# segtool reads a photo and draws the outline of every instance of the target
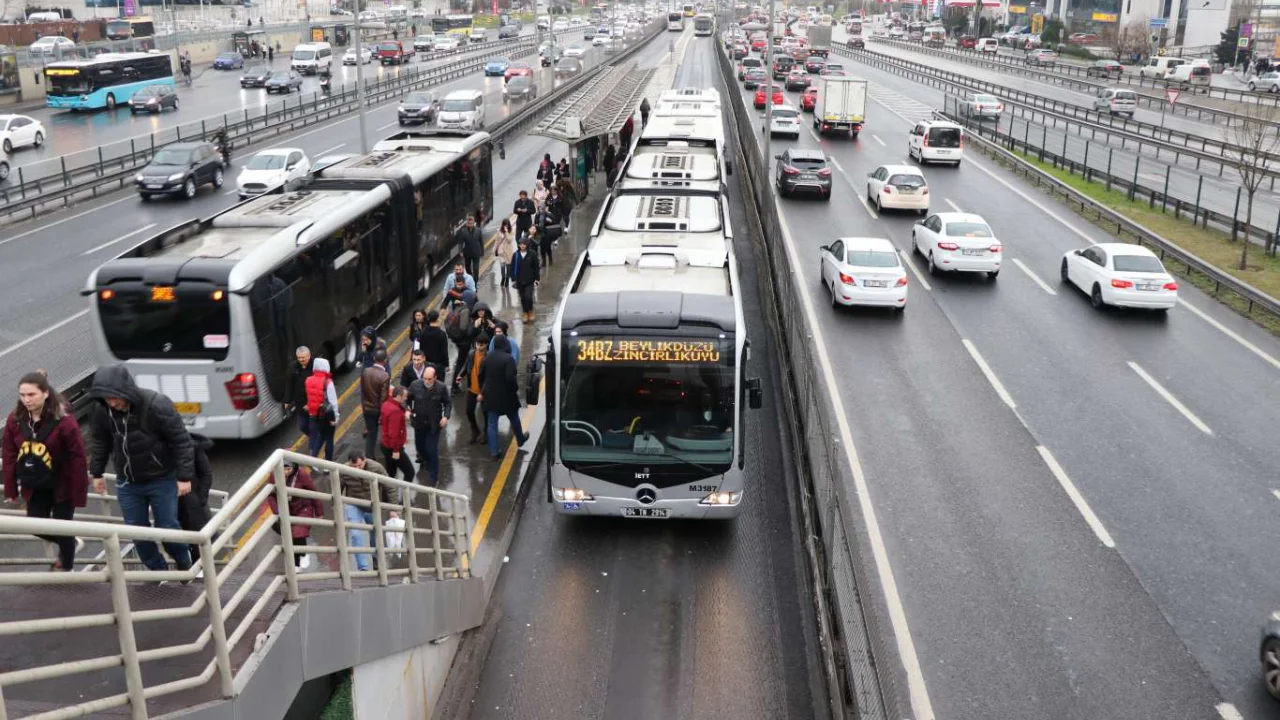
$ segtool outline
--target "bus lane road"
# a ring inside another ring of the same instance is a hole
[[[752,355],[746,374],[762,378],[765,409],[744,412],[747,480],[742,515],[731,521],[630,521],[617,517],[565,517],[546,501],[546,473],[540,468],[520,515],[508,562],[495,590],[490,624],[484,631],[493,635],[468,708],[473,720],[549,720],[568,717],[701,718],[826,718],[825,694],[794,500],[800,491],[778,423],[779,369],[765,324],[756,262],[738,182],[729,182],[729,204]],[[675,87],[717,87],[710,38],[692,42],[674,82]]]
[[[844,140],[816,141],[805,129],[799,141],[775,140],[774,154],[789,146],[821,147],[834,158],[838,176],[832,203],[781,200],[787,238],[824,346],[835,368],[858,368],[828,379],[832,396],[857,399],[847,416],[881,525],[928,691],[938,717],[1205,717],[1218,702],[1217,693],[1127,563],[1103,528],[1081,521],[1069,466],[1065,483],[1045,461],[1059,449],[1036,437],[990,382],[988,359],[1008,323],[1006,305],[1044,303],[1031,294],[1049,295],[1011,267],[997,283],[927,278],[916,263],[910,277],[911,297],[902,318],[877,310],[835,311],[817,280],[818,246],[841,236],[887,237],[905,252],[915,217],[887,213],[875,217],[862,203],[866,174],[882,163],[906,164],[899,140],[909,127],[877,103],[873,122],[855,144]],[[987,176],[966,164],[960,171],[973,192],[1017,204]],[[952,311],[953,295],[991,301],[994,292],[1000,304],[963,314]],[[1039,389],[1045,400],[1074,407],[1074,397],[1054,382]],[[1158,402],[1130,386],[1122,397],[1159,412]],[[1020,343],[1006,350],[1001,361],[1022,350],[1018,370],[1037,369]],[[1036,210],[1023,205],[1019,227],[1038,226]],[[934,212],[950,209],[936,188],[931,194]],[[1163,658],[1158,669],[1142,659],[1153,655]],[[928,168],[929,179],[954,170]],[[986,205],[964,208],[983,213]]]
[[[104,110],[80,113],[49,108],[41,108],[22,113],[39,120],[46,128],[46,143],[40,148],[17,148],[9,158],[13,171],[12,184],[18,181],[17,168],[23,167],[25,180],[57,174],[60,155],[75,155],[69,162],[83,163],[90,153],[96,155],[97,147],[136,139],[139,148],[149,145],[148,135],[180,126],[191,127],[203,120],[220,123],[224,115],[233,121],[247,113],[261,113],[265,106],[279,107],[282,101],[296,103],[300,97],[308,98],[319,91],[319,76],[304,76],[301,92],[288,95],[269,94],[262,88],[240,88],[241,70],[221,71],[207,67],[197,72],[190,88],[178,81],[180,111],[135,115],[123,106],[112,112]],[[422,70],[455,62],[462,58],[475,59],[490,57],[478,45],[467,48],[468,54],[399,66],[385,66],[375,62],[361,68],[366,81],[397,76],[407,68]],[[336,48],[333,60],[333,86],[336,91],[356,83],[356,67],[342,65],[343,48]],[[271,63],[259,59],[247,60],[245,66],[266,65],[278,71],[289,68],[289,53],[283,53]],[[495,41],[483,45],[496,57],[504,56],[504,43]],[[532,37],[533,28],[522,31],[522,38]]]
[[[60,387],[92,371],[94,364],[92,342],[88,333],[86,301],[78,294],[92,269],[148,237],[194,217],[209,217],[238,202],[233,183],[247,156],[234,158],[223,189],[202,188],[192,202],[162,198],[143,203],[132,189],[113,194],[91,207],[77,206],[70,211],[41,218],[38,223],[16,227],[0,241],[0,279],[13,294],[12,311],[0,331],[0,356],[7,370],[0,370],[0,384],[15,380],[30,367],[49,367]],[[300,147],[315,161],[326,154],[359,153],[358,119],[350,116],[279,140],[267,147]],[[502,79],[478,74],[437,87],[440,91],[479,88],[485,93],[488,126],[523,108],[520,103],[505,104],[501,99]],[[399,130],[395,101],[368,111],[369,145]],[[538,76],[540,93],[548,93],[556,81],[550,69],[542,69]],[[653,50],[641,51],[641,60],[658,51],[656,43]],[[588,62],[599,62],[600,54],[594,50]],[[532,169],[526,182],[532,185]]]

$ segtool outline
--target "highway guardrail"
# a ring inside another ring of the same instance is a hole
[[[1191,253],[1139,223],[1097,202],[979,133],[968,135],[972,146],[1005,165],[1037,186],[1047,190],[1051,196],[1061,199],[1076,212],[1102,226],[1121,240],[1128,239],[1155,252],[1172,271],[1193,281],[1202,278],[1212,283],[1211,294],[1219,298],[1234,296],[1244,304],[1244,315],[1254,318],[1255,312],[1280,321],[1280,301]],[[1130,181],[1122,178],[1110,178],[1114,185],[1150,196],[1153,204],[1157,199],[1168,200],[1162,193],[1142,187],[1132,188]],[[1021,141],[1006,136],[997,139],[1012,143],[1015,148],[1022,145]],[[941,111],[934,111],[936,117],[957,120]],[[1232,220],[1221,215],[1217,220],[1230,226]],[[1092,178],[1100,175],[1095,171],[1091,171]],[[1074,163],[1067,160],[1068,168]]]
[[[1249,102],[1273,108],[1280,107],[1280,96],[1223,88],[1184,86],[1173,83],[1123,75],[1112,80],[1090,80],[1085,67],[1056,62],[1047,69],[1043,66],[1031,66],[1006,55],[993,58],[979,53],[924,46],[904,41],[880,38],[874,38],[874,42],[883,42],[924,54],[958,61],[977,66],[1009,71],[1048,82],[1053,82],[1093,94],[1100,88],[1116,87],[1116,81],[1140,89],[1148,87],[1161,90],[1159,95],[1137,93],[1141,102],[1154,109],[1178,115],[1215,120],[1224,117],[1239,117],[1236,112],[1199,105],[1183,96],[1217,97],[1228,101]],[[1181,89],[1182,95],[1171,107],[1162,91],[1168,88]]]
[[[780,373],[779,425],[787,433],[801,487],[798,498],[804,520],[809,569],[813,576],[815,608],[833,717],[855,717],[861,720],[895,720],[912,716],[884,597],[874,573],[875,562],[868,547],[858,501],[847,481],[853,472],[844,459],[839,430],[828,398],[841,389],[825,386],[811,336],[820,329],[808,327],[801,313],[781,313],[782,308],[792,308],[814,278],[807,273],[801,278],[791,266],[783,241],[782,223],[770,173],[757,138],[761,117],[744,106],[736,91],[737,83],[731,60],[720,47],[715,54],[729,96],[724,106],[741,156],[739,177],[749,219],[759,222],[759,234],[752,238],[761,261],[760,271],[766,320],[782,369]]]

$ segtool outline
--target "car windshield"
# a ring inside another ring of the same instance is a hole
[[[467,112],[476,109],[473,101],[467,98],[461,98],[459,99],[448,99],[443,102],[441,110],[450,112]]]
[[[987,224],[976,222],[951,222],[946,224],[945,230],[945,234],[949,236],[956,237],[989,238],[993,236],[992,232]]]
[[[429,43],[434,41],[434,36],[424,35],[420,35],[415,38],[415,42],[425,43]]]
[[[394,42],[385,42],[379,44],[379,50],[384,51],[397,52],[401,50],[399,44]]]
[[[315,58],[315,51],[304,49],[302,50],[295,50],[292,57],[297,60],[310,60]]]
[[[286,71],[273,71],[270,75],[270,79],[275,80],[287,80],[291,75]]]
[[[433,99],[431,93],[421,92],[410,93],[403,102],[407,104],[430,104]]]
[[[755,58],[748,57],[743,59],[742,63],[743,67],[752,68],[756,67],[760,67],[762,63],[759,59]]]
[[[264,66],[259,66],[250,68],[245,71],[245,75],[250,76],[257,76],[269,73],[269,69]]]
[[[286,156],[277,154],[258,154],[251,158],[247,164],[245,169],[256,170],[276,170],[285,168]]]
[[[176,166],[187,165],[192,157],[192,150],[164,149],[160,149],[153,157],[152,164],[157,165]]]
[[[998,99],[992,95],[981,94],[973,96],[974,101],[980,103],[999,103]]]
[[[142,88],[136,92],[133,96],[134,99],[144,99],[157,96],[159,93],[157,87],[152,86]]]
[[[509,61],[505,58],[494,58],[489,61],[490,64],[508,65]]]
[[[887,184],[899,187],[905,187],[920,188],[926,185],[924,176],[915,174],[907,174],[900,173],[891,176],[887,182]]]
[[[848,250],[846,254],[846,264],[858,267],[874,267],[879,268],[900,266],[896,252],[886,251],[864,250]]]
[[[519,89],[523,90],[531,85],[531,81],[527,78],[522,76],[518,76],[513,78],[508,85],[508,88],[512,90]]]
[[[1157,258],[1144,255],[1113,255],[1113,265],[1115,270],[1121,272],[1165,273],[1165,269]]]
[[[832,71],[840,71],[845,70],[841,64],[833,63],[829,63],[825,65],[825,70],[829,72]]]
[[[218,59],[227,60],[233,60],[241,56],[237,53],[223,53],[218,56]]]
[[[775,108],[773,111],[773,115],[775,119],[779,118],[784,119],[792,119],[797,117],[797,112],[794,110],[783,108]]]

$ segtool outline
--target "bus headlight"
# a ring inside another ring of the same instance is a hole
[[[739,504],[741,496],[741,492],[714,492],[709,494],[700,501],[700,505],[731,506]]]
[[[553,487],[552,492],[556,501],[561,502],[578,502],[594,500],[594,498],[583,490],[578,488],[561,488]]]

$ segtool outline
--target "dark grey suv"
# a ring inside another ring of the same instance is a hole
[[[439,100],[432,91],[417,91],[409,93],[398,105],[398,120],[400,125],[417,124],[426,124],[434,121],[439,110]]]
[[[195,196],[198,186],[211,183],[217,189],[223,185],[224,173],[223,158],[216,145],[206,142],[171,143],[158,150],[147,165],[135,177],[135,185],[143,201],[156,194],[174,194],[189,199]]]
[[[823,152],[819,150],[792,148],[777,157],[776,185],[780,196],[789,197],[800,191],[816,193],[824,200],[829,200],[832,189],[832,170]]]

